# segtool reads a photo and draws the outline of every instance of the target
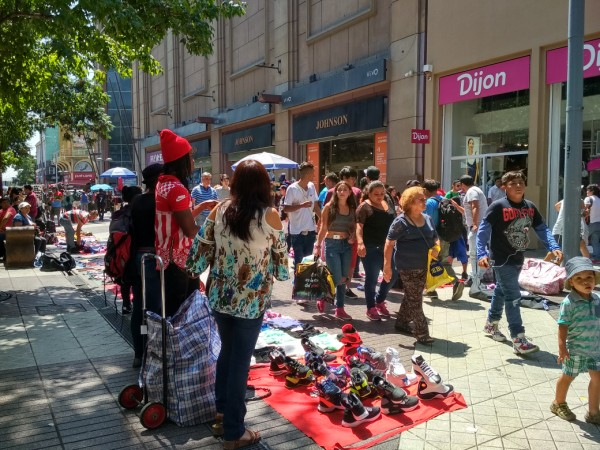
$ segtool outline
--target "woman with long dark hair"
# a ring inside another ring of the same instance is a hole
[[[283,227],[277,210],[272,207],[270,178],[263,165],[254,160],[241,161],[234,172],[231,184],[230,198],[213,209],[194,241],[187,263],[188,270],[194,274],[200,274],[211,265],[208,298],[221,336],[222,346],[217,363],[216,385],[217,429],[222,425],[225,449],[232,449],[254,444],[260,440],[260,434],[245,428],[244,421],[246,412],[245,397],[250,360],[260,331],[265,310],[269,308],[274,277],[281,281],[289,279],[287,252]]]
[[[345,181],[336,183],[332,198],[324,207],[321,216],[321,223],[315,250],[315,256],[320,256],[322,243],[325,242],[325,259],[333,277],[336,286],[335,317],[342,320],[349,320],[353,318],[345,312],[344,308],[347,276],[349,272],[352,254],[352,245],[355,240],[356,224],[356,200],[350,184]],[[324,313],[325,303],[321,299],[316,303],[319,311]]]
[[[188,179],[192,172],[192,157],[190,151],[192,147],[187,140],[177,135],[170,130],[166,129],[160,132],[161,150],[164,162],[163,173],[158,179],[155,191],[156,208],[155,225],[155,246],[156,254],[162,258],[165,269],[165,290],[168,294],[166,308],[166,315],[171,316],[178,310],[180,306],[198,286],[198,281],[189,276],[185,269],[185,264],[192,241],[200,228],[194,223],[194,217],[204,210],[213,208],[217,202],[213,200],[206,201],[199,204],[192,210],[192,203],[190,194],[187,187]]]

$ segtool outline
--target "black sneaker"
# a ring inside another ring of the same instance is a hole
[[[362,399],[377,396],[377,392],[373,389],[371,384],[369,383],[367,375],[361,370],[355,367],[351,369],[350,391],[355,394]]]
[[[342,423],[342,427],[356,427],[362,424],[377,420],[381,415],[381,411],[379,407],[365,407],[355,393],[351,393],[342,399],[342,404],[346,407]]]
[[[316,382],[316,386],[319,396],[319,403],[317,408],[320,413],[327,413],[335,411],[337,409],[346,409],[342,403],[342,400],[346,394],[342,393],[341,389],[332,381],[328,379],[324,379]]]
[[[301,343],[306,353],[312,353],[322,358],[324,361],[329,362],[335,360],[337,356],[330,354],[326,354],[323,348],[322,348],[313,342],[308,338],[302,338]]]
[[[286,355],[284,363],[288,371],[288,375],[286,377],[285,388],[291,389],[302,386],[308,386],[314,381],[314,377],[310,368],[304,365],[290,357]]]
[[[378,352],[371,348],[362,346],[358,348],[358,353],[361,359],[365,361],[371,365],[375,369],[382,370],[386,370],[386,364],[384,355]]]
[[[289,373],[287,367],[285,363],[285,353],[278,349],[274,349],[269,352],[268,356],[270,360],[269,374],[273,376],[281,375]]]
[[[358,368],[367,375],[369,381],[373,380],[375,376],[385,377],[385,371],[376,369],[369,363],[365,361],[361,361],[357,356],[350,356],[347,361],[350,368]]]
[[[404,390],[398,387],[381,377],[375,377],[373,381],[373,385],[378,392],[382,397],[381,406],[382,412],[387,415],[411,411],[418,407],[418,398],[412,396],[408,396]]]
[[[456,301],[460,299],[463,293],[464,289],[465,286],[463,282],[458,282],[453,285],[453,291],[451,299],[452,301]]]
[[[346,291],[345,296],[349,298],[358,298],[358,296],[349,288],[347,288]]]

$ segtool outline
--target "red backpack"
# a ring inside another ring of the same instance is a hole
[[[114,214],[109,227],[109,235],[106,253],[104,258],[106,274],[112,278],[117,284],[122,285],[128,269],[131,258],[132,239],[131,230],[131,215],[129,207],[119,210],[120,214]]]

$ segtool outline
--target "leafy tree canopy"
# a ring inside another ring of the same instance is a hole
[[[13,166],[17,171],[17,175],[13,184],[17,186],[22,186],[26,184],[32,184],[35,182],[35,178],[36,160],[30,153],[18,159],[20,160]]]
[[[36,130],[59,123],[66,129],[93,139],[98,136],[107,138],[112,127],[105,111],[108,98],[103,89],[104,74],[100,68],[112,68],[122,76],[131,76],[133,62],[137,61],[141,69],[152,74],[160,73],[160,66],[150,52],[160,43],[169,30],[178,35],[190,53],[207,56],[213,49],[213,29],[211,23],[220,17],[228,18],[244,14],[246,4],[238,0],[222,2],[218,0],[2,0],[0,4],[0,114],[0,169],[12,164],[13,160],[27,153],[26,141]]]

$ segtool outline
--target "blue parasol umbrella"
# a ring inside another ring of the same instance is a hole
[[[99,177],[116,178],[135,178],[136,174],[128,169],[121,167],[114,167],[102,173]]]
[[[113,190],[113,187],[107,184],[96,184],[91,186],[91,191],[96,191],[101,189],[106,190]]]

